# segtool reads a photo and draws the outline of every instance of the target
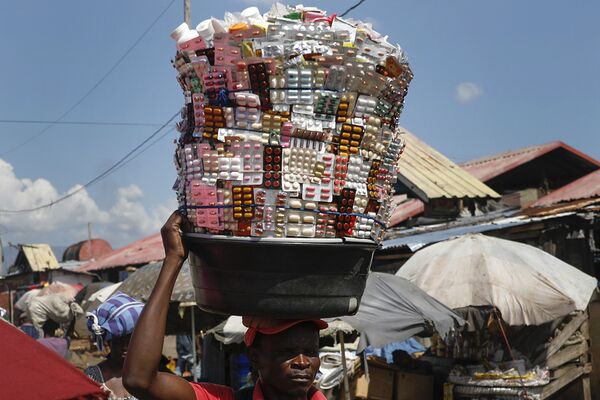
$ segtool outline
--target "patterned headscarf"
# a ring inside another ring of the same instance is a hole
[[[117,337],[121,337],[126,336],[132,333],[136,323],[143,309],[144,304],[121,292],[117,292],[102,304],[95,310],[87,313],[88,323],[88,329],[92,334],[92,338],[95,339],[99,349],[102,350],[104,346],[104,341]]]

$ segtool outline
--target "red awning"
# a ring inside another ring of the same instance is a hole
[[[72,365],[10,324],[0,319],[0,399],[32,399],[61,400],[88,399],[107,399],[108,395],[101,389],[99,385],[90,379]]]

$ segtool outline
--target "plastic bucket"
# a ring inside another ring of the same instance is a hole
[[[356,239],[275,239],[240,237],[216,236],[191,233],[183,236],[190,249],[189,261],[197,305],[204,310],[217,313],[276,318],[320,318],[354,314],[357,310],[364,290],[376,245],[372,241]]]

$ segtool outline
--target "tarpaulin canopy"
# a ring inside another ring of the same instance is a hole
[[[597,285],[597,280],[553,256],[535,247],[512,241],[477,234],[464,236],[438,243],[419,251],[400,268],[397,275],[407,279],[441,302],[453,309],[471,306],[495,306],[501,313],[503,319],[510,325],[538,325],[566,315],[575,310],[585,310]]]
[[[162,266],[162,262],[158,262],[149,264],[139,269],[127,278],[119,288],[119,291],[123,292],[140,301],[147,301],[156,282]],[[177,278],[171,297],[172,302],[186,303],[195,301],[193,286],[188,262],[186,261],[181,270]]]
[[[356,315],[340,317],[342,320],[348,323],[361,333],[361,339],[359,343],[359,351],[367,346],[382,347],[392,342],[401,342],[424,331],[430,325],[444,338],[449,331],[456,327],[464,324],[464,320],[450,309],[405,279],[389,274],[373,272],[369,275],[359,309]]]
[[[55,353],[37,342],[13,326],[0,319],[0,399],[35,399],[58,400],[85,399],[108,399],[107,395],[100,386]]]
[[[194,330],[196,331],[209,329],[225,319],[226,316],[214,314],[200,310],[195,304],[195,296],[190,273],[190,266],[186,260],[178,276],[172,293],[167,320],[167,334],[178,334],[189,333],[191,329],[191,312],[195,312],[195,322]],[[139,269],[122,282],[118,290],[138,300],[145,302],[147,301],[158,278],[162,266],[162,262],[158,262],[149,264]]]
[[[87,285],[80,291],[79,291],[75,297],[75,299],[82,307],[85,311],[87,303],[95,300],[90,300],[90,298],[103,289],[115,285],[111,282],[102,281],[98,282],[93,282]]]

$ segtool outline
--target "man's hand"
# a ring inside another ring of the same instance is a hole
[[[166,257],[164,258],[182,263],[183,263],[188,255],[188,250],[182,239],[182,233],[191,231],[191,224],[187,218],[183,214],[178,211],[174,211],[161,229],[161,234]]]

